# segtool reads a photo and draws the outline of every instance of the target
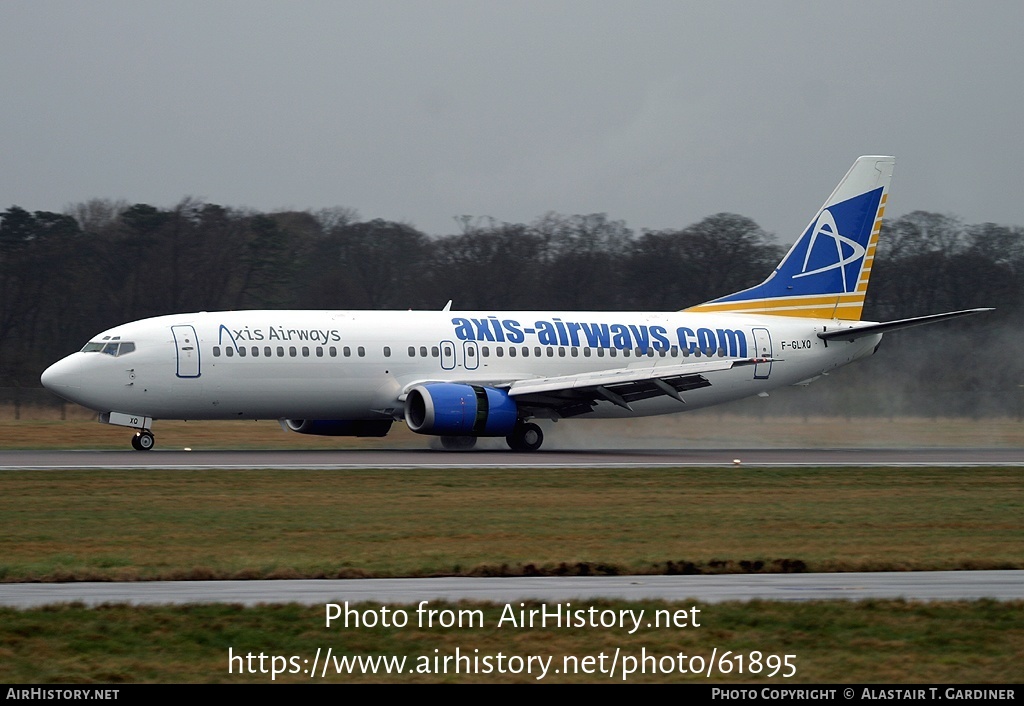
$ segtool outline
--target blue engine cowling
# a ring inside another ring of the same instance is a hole
[[[405,403],[405,420],[409,428],[416,433],[451,436],[467,435],[474,436],[506,436],[512,433],[518,417],[517,405],[504,390],[465,384],[445,383],[430,383],[416,386],[409,391]]]
[[[302,434],[333,436],[382,437],[387,435],[392,424],[392,420],[319,420],[285,419],[282,424],[292,431]]]

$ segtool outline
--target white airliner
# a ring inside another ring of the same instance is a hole
[[[100,421],[137,429],[132,444],[139,451],[153,448],[152,422],[157,419],[277,419],[294,432],[319,435],[384,436],[397,419],[417,433],[440,436],[445,448],[470,448],[480,436],[504,437],[513,450],[530,451],[540,448],[544,436],[532,419],[627,417],[676,413],[760,394],[778,387],[805,383],[874,352],[885,332],[984,311],[975,309],[882,323],[860,321],[894,163],[892,156],[862,156],[854,164],[771,275],[760,285],[677,312],[628,312],[453,311],[448,305],[442,311],[231,311],[169,315],[123,324],[97,335],[83,349],[53,364],[42,375],[42,385],[67,399],[99,412]]]

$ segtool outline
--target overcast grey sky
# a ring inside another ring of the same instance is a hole
[[[959,215],[966,221],[1024,225],[1022,106],[1024,102],[1024,2],[856,2],[506,1],[354,2],[1,0],[0,10],[0,206],[52,211],[95,197],[171,206],[185,196],[262,211],[350,206],[364,217],[404,220],[433,235],[457,232],[453,217],[466,214],[526,223],[551,210],[565,214],[604,212],[636,229],[677,228],[724,210],[749,216],[787,242],[794,238],[858,154],[895,154],[897,163],[888,216],[919,209]]]

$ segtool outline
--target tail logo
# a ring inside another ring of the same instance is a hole
[[[847,278],[846,266],[863,258],[866,252],[865,247],[858,242],[841,234],[832,215],[829,210],[825,209],[821,213],[816,222],[807,246],[802,268],[800,272],[792,275],[794,279],[820,274],[834,270],[839,269],[842,279],[843,292],[847,293],[851,291]],[[835,262],[809,271],[807,270],[818,236],[822,236],[833,241],[836,253]],[[850,253],[843,255],[844,246],[849,247]]]
[[[798,317],[859,320],[871,271],[894,160],[884,156],[863,156],[858,159],[812,219],[772,274],[760,284],[687,309],[700,312],[761,313]]]

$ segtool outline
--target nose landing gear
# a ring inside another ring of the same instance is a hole
[[[147,451],[152,449],[155,444],[155,439],[153,434],[148,430],[139,430],[132,438],[131,442],[133,449],[141,451]]]

